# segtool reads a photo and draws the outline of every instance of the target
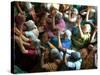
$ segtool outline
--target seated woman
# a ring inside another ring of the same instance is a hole
[[[23,34],[24,24],[25,20],[25,16],[19,13],[15,18],[15,21],[16,25],[14,27],[14,34],[15,48],[15,64],[21,68],[21,69],[27,71],[25,72],[30,72],[30,70],[34,67],[34,63],[35,65],[37,61],[35,60],[37,57],[37,50],[34,46],[30,39],[25,37]]]
[[[45,72],[52,71],[57,71],[61,63],[62,63],[61,60],[56,58],[56,53],[52,52],[54,53],[51,53],[47,50],[49,49],[45,49],[43,53],[42,52],[41,65],[42,70],[47,71]]]
[[[67,48],[70,49],[71,47],[71,35],[72,35],[70,30],[66,30],[64,33],[62,38],[61,39],[62,46],[63,48]]]
[[[14,36],[16,42],[21,44],[18,45],[22,48],[21,49],[22,53],[25,54],[23,53],[28,54],[28,51],[30,54],[30,51],[26,50],[25,49],[25,44],[27,48],[27,46],[31,47],[31,45],[32,44],[28,43],[32,41],[28,38],[26,38],[23,34],[24,26],[25,18],[23,14],[22,16],[19,12],[18,16],[15,17],[16,26],[14,28],[15,36],[14,34],[15,38]]]
[[[82,69],[90,69],[97,68],[97,51],[96,47],[94,47],[91,43],[90,46],[89,44],[87,48],[83,48],[80,50],[83,62],[82,60],[81,70]]]
[[[60,61],[60,57],[59,54],[60,56],[59,51],[52,43],[49,42],[48,33],[47,32],[43,32],[39,34],[41,35],[39,36],[41,41],[41,48],[43,49],[42,54],[41,63],[41,67],[47,71],[56,71],[58,67]],[[51,67],[50,68],[50,66],[51,66]]]
[[[38,26],[39,31],[40,33],[46,31],[48,31],[48,26],[47,22],[46,13],[44,16],[43,14],[39,21]]]
[[[60,54],[60,59],[63,60],[64,56],[66,57],[65,60],[65,64],[66,68],[64,70],[76,70],[81,68],[81,64],[82,60],[80,54],[81,53],[74,50],[68,49],[67,46],[68,48],[68,44],[65,45],[65,48],[64,46],[59,38],[60,38],[60,34],[58,37],[59,41],[58,46],[59,44]],[[70,37],[72,36],[68,37],[67,35],[68,39],[72,39]],[[61,68],[63,69],[63,67]]]
[[[71,5],[70,8],[67,13],[64,13],[64,19],[66,23],[66,29],[70,30],[71,32],[72,30],[72,29],[74,26],[77,20],[78,14],[78,10],[77,9],[72,7]]]
[[[38,39],[39,33],[39,32],[36,25],[35,24],[32,20],[28,20],[30,21],[25,22],[26,28],[27,28],[25,32],[24,33],[25,36],[32,39],[32,44],[33,42],[36,48],[37,48],[39,56],[41,54],[40,47],[40,40]]]
[[[60,54],[61,60],[65,60],[64,63],[61,68],[62,72],[64,70],[77,70],[81,69],[82,59],[80,54],[81,53],[74,50],[67,49],[63,51],[60,51]],[[64,58],[64,56],[65,56],[65,57]],[[64,67],[65,67],[65,68],[64,69]]]
[[[58,48],[59,48],[58,43],[60,39],[61,41],[63,49],[64,48],[66,48],[70,49],[71,47],[71,36],[72,34],[70,30],[65,30],[64,32],[60,32],[60,30],[58,33],[58,29],[55,29],[53,32],[54,36],[52,37],[51,38],[50,42],[55,46]],[[60,36],[61,36],[61,37],[60,38]]]
[[[70,30],[66,30],[63,32],[59,32],[58,35],[58,48],[60,48],[67,49],[65,48],[70,49],[71,47],[71,35],[72,35]]]
[[[49,32],[50,37],[54,36],[53,35],[52,31],[55,29],[58,29],[60,31],[64,31],[65,29],[65,23],[63,19],[61,14],[57,12],[57,9],[53,6],[51,6],[49,10],[50,11],[50,15],[49,13],[47,20],[48,24]]]
[[[57,30],[61,32],[65,30],[65,22],[62,17],[60,13],[57,13],[55,17],[55,24],[54,28],[55,28],[59,29]]]
[[[39,37],[41,41],[41,46],[46,47],[44,48],[49,48],[47,49],[51,52],[56,52],[59,58],[59,50],[49,41],[48,34],[47,32],[43,32],[39,34]]]
[[[65,22],[62,17],[61,14],[58,13],[55,15],[55,17],[54,17],[54,21],[53,21],[53,30],[52,30],[53,36],[51,37],[51,41],[53,45],[55,45],[58,48],[57,44],[58,45],[58,32],[64,32],[65,34],[64,35],[70,37],[71,34],[71,32],[67,30],[65,30]],[[66,41],[64,39],[66,39],[67,44],[70,39],[69,40],[65,37],[61,40],[64,46],[64,42]],[[65,32],[64,31],[65,31]],[[67,32],[68,32],[68,33]],[[67,33],[67,34],[66,34]],[[71,43],[71,42],[70,42]],[[67,46],[67,45],[66,46]]]
[[[72,31],[72,41],[73,47],[77,50],[78,50],[83,47],[88,45],[90,43],[90,39],[91,35],[90,32],[91,34],[91,25],[88,23],[84,24],[84,26],[81,26],[81,20],[82,20],[80,15],[79,14],[76,26],[75,25]]]
[[[18,10],[18,12],[22,13],[20,14],[25,14],[26,16],[26,20],[30,19],[36,21],[36,13],[34,7],[34,5],[30,2],[14,2],[16,3],[16,7]]]

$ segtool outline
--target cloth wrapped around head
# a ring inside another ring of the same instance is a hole
[[[36,36],[38,37],[39,36],[39,32],[36,25],[35,25],[34,21],[30,20],[26,22],[25,23],[28,31],[33,31]]]
[[[66,30],[65,32],[67,36],[67,37],[70,41],[71,39],[72,34],[70,30]]]

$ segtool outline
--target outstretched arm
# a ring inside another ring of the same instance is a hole
[[[61,38],[60,37],[60,32],[58,32],[58,48],[62,48]]]
[[[16,1],[16,5],[18,9],[21,14],[25,14],[24,13],[21,8],[18,1],[17,3]]]
[[[88,7],[87,9],[86,20],[87,22],[89,19],[90,9],[92,8]]]
[[[29,39],[24,36],[23,33],[25,32],[19,31],[17,27],[14,27],[14,33],[18,35],[20,37],[25,41],[29,41]]]
[[[24,45],[23,47],[22,39],[20,37],[16,36],[14,36],[15,40],[19,46],[22,53],[25,54],[29,52],[26,50],[25,49]]]
[[[90,43],[92,43],[94,40],[96,35],[97,29],[95,29],[92,36],[91,37]]]
[[[82,31],[80,23],[81,23],[81,18],[79,18],[77,22],[80,34],[81,38],[84,36],[83,32]],[[80,16],[81,15],[77,16],[80,17]]]

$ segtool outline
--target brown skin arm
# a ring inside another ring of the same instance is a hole
[[[60,37],[60,33],[58,33],[58,48],[62,48],[62,45]]]
[[[97,28],[95,28],[95,29],[92,36],[91,37],[90,43],[92,43],[95,37],[97,30]]]
[[[23,46],[22,39],[20,37],[16,36],[14,36],[15,40],[20,48],[21,52],[24,54],[28,53],[28,51],[24,49],[26,48]]]
[[[23,12],[19,4],[19,2],[16,2],[16,5],[20,13],[24,13]]]
[[[80,35],[82,39],[84,35],[82,31],[80,23],[81,23],[80,19],[78,19],[78,22],[77,22],[80,34]]]

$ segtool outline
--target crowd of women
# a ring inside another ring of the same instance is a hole
[[[12,21],[14,20],[12,30],[11,28],[12,36],[12,40],[14,40],[14,51],[13,55],[14,59],[14,73],[33,72],[40,72],[59,71],[75,70],[86,69],[92,69],[97,68],[97,8],[94,6],[75,5],[63,4],[43,3],[23,2],[14,2],[13,5],[14,9]]]

